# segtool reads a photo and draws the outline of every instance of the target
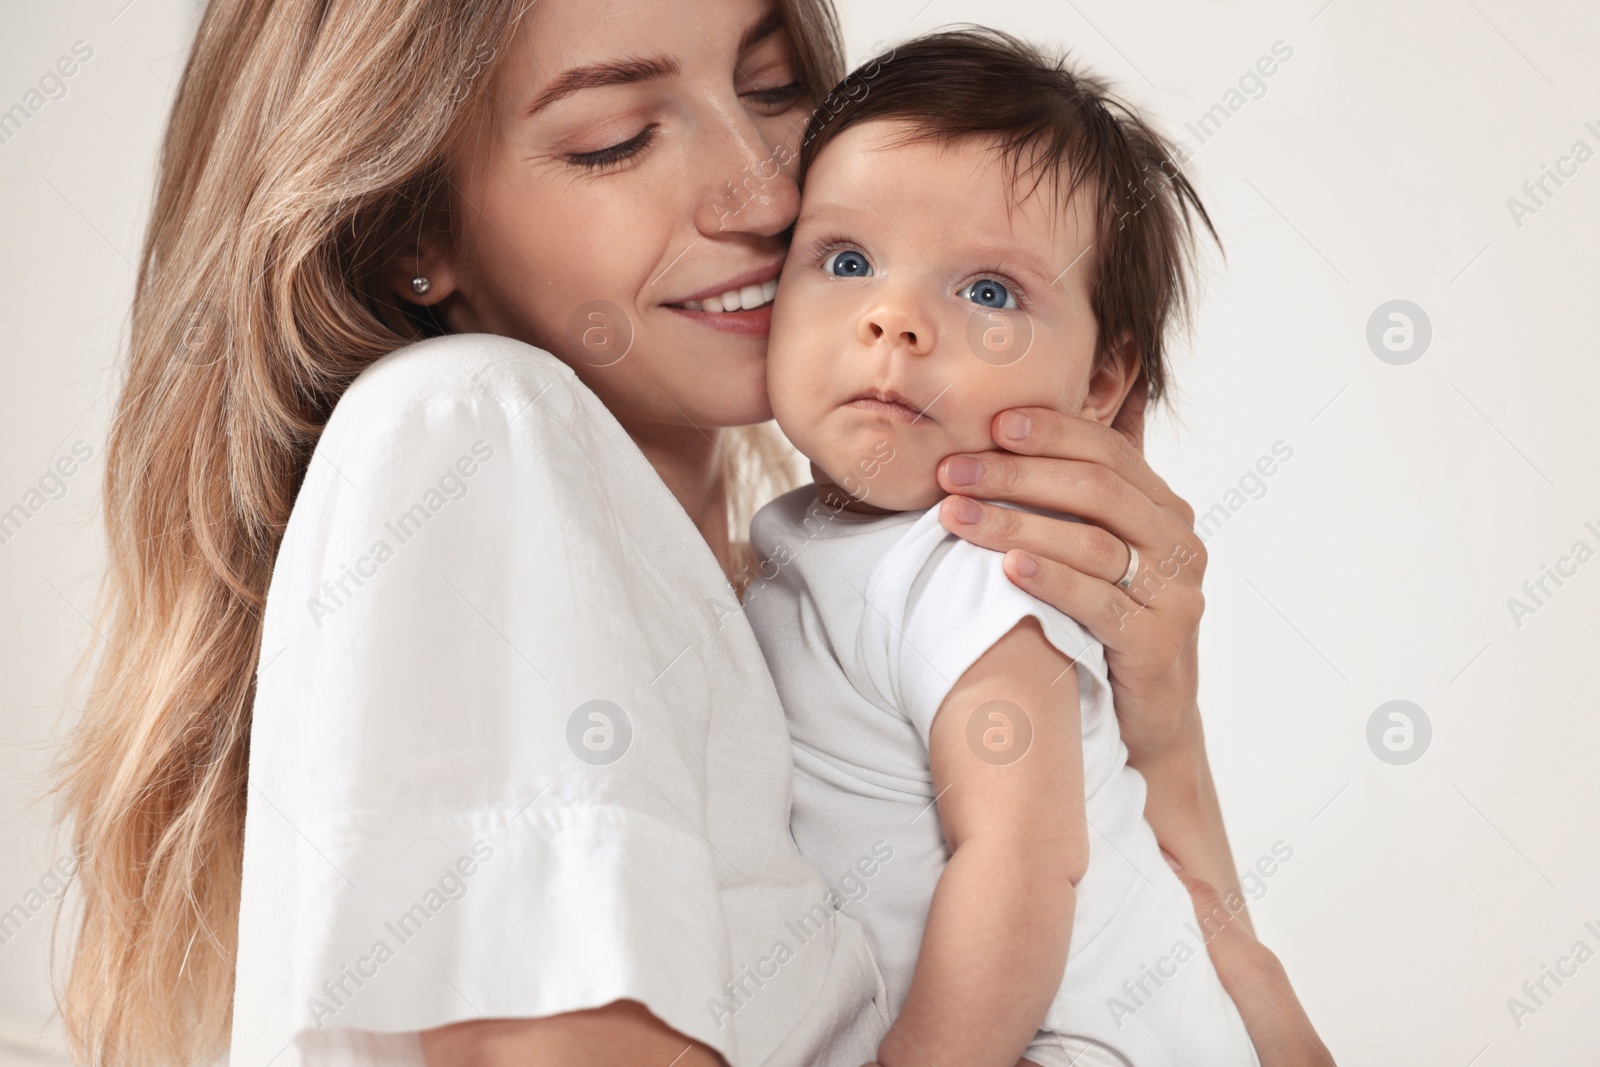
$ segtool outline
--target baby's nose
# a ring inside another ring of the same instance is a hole
[[[925,354],[932,350],[933,331],[930,323],[913,309],[897,301],[882,301],[871,309],[862,319],[862,342],[874,345],[888,343],[898,348],[904,348],[914,354]]]
[[[896,328],[892,326],[886,326],[878,321],[869,321],[868,327],[872,334],[874,340],[879,340],[890,334]],[[918,340],[916,332],[908,327],[902,327],[897,330],[897,339],[911,346],[915,346]]]

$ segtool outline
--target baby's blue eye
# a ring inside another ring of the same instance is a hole
[[[960,296],[984,307],[1000,309],[1013,309],[1018,307],[1015,298],[1005,285],[993,279],[982,279],[963,289]]]
[[[823,265],[824,270],[836,276],[850,278],[871,276],[874,271],[864,255],[858,251],[846,249],[834,253],[828,256]]]

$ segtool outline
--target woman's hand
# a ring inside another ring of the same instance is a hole
[[[1117,711],[1132,765],[1141,768],[1197,741],[1198,628],[1204,604],[1200,588],[1206,564],[1205,548],[1193,531],[1194,511],[1148,466],[1142,455],[1144,396],[1142,386],[1130,395],[1114,427],[1043,408],[1014,409],[997,415],[990,430],[997,445],[1004,450],[947,457],[937,470],[941,485],[951,495],[940,507],[944,528],[973,543],[1006,553],[1005,571],[1017,585],[1079,621],[1105,645]],[[1000,500],[1074,515],[1087,521],[1075,523],[986,504],[983,500]],[[1138,551],[1139,571],[1125,591],[1117,586],[1130,564],[1130,545]]]
[[[1207,949],[1221,982],[1238,1008],[1262,1067],[1334,1067],[1334,1060],[1313,1027],[1291,985],[1282,963],[1239,922],[1212,885],[1179,871],[1179,875],[1191,895],[1201,928],[1205,931]]]
[[[1162,847],[1192,873],[1234,896],[1240,888],[1208,763],[1198,705],[1198,627],[1205,603],[1200,588],[1206,564],[1206,551],[1193,530],[1194,511],[1147,465],[1141,453],[1146,394],[1141,379],[1111,426],[1041,407],[1000,412],[990,430],[1001,451],[947,456],[938,470],[941,485],[952,494],[940,507],[944,528],[973,543],[1006,553],[1005,571],[1017,585],[1084,624],[1105,646],[1115,706],[1131,766],[1142,772],[1147,784],[1146,815]],[[1085,522],[1071,522],[987,504],[983,500],[999,500],[1077,516]],[[1130,545],[1139,552],[1139,570],[1125,591],[1117,586],[1130,564]],[[1238,921],[1249,930],[1249,915],[1241,910]]]

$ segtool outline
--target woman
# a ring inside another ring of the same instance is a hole
[[[736,544],[755,489],[778,470],[754,425],[768,418],[762,365],[769,294],[798,198],[785,169],[810,110],[843,71],[832,14],[820,0],[437,0],[431,3],[216,0],[208,7],[175,104],[135,300],[132,363],[107,452],[111,582],[104,659],[65,787],[80,846],[84,912],[62,1008],[83,1061],[141,1064],[207,1060],[231,1045],[233,1063],[824,1063],[866,1060],[887,1022],[860,928],[826,904],[839,873],[809,871],[787,838],[787,744],[771,683],[730,591],[746,572]],[[941,475],[950,492],[1080,514],[1105,529],[980,507],[976,522],[947,502],[946,521],[965,538],[1009,552],[1014,580],[1088,624],[1106,643],[1131,760],[1150,779],[1149,819],[1222,931],[1210,946],[1268,1064],[1323,1054],[1275,961],[1209,887],[1238,893],[1194,708],[1201,554],[1142,609],[1115,588],[1133,548],[1153,562],[1190,543],[1192,512],[1121,442],[1081,422],[997,419],[999,452],[947,460]],[[1143,403],[1121,420],[1137,443]]]

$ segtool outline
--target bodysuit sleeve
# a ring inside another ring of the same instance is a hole
[[[1090,699],[1097,686],[1110,694],[1103,646],[1077,621],[1014,585],[1002,571],[1003,554],[973,545],[942,529],[935,509],[926,513],[884,557],[867,585],[859,654],[865,671],[913,723],[926,745],[935,714],[958,679],[981,655],[1026,617],[1036,618],[1050,643],[1077,663],[1085,715],[1083,732],[1091,731],[1110,702]]]

